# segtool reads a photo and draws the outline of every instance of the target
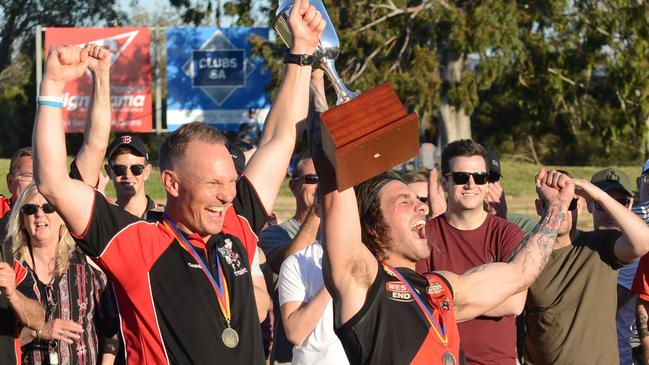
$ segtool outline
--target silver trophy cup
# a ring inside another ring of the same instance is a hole
[[[335,69],[335,61],[340,52],[339,40],[330,18],[329,17],[322,0],[311,0],[310,3],[321,13],[326,25],[322,35],[318,46],[315,51],[314,55],[316,59],[316,66],[324,70],[324,71],[332,83],[337,95],[337,105],[342,104],[356,97],[358,94],[349,90],[345,85]],[[294,3],[292,0],[280,0],[275,19],[273,21],[273,27],[276,31],[284,43],[290,48],[293,43],[293,38],[290,32],[288,23],[288,19]]]

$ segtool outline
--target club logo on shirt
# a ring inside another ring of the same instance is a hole
[[[388,294],[388,298],[395,301],[404,302],[409,302],[413,301],[412,296],[408,290],[407,286],[403,283],[399,281],[395,281],[391,282],[386,282],[386,290]]]
[[[427,288],[426,290],[428,295],[435,295],[440,293],[444,290],[439,282],[432,282]]]
[[[235,276],[240,276],[246,274],[249,270],[241,263],[240,256],[233,248],[233,243],[230,238],[225,238],[223,247],[219,247],[218,250],[226,262],[227,264],[231,266]]]

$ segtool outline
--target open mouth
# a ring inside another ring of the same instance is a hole
[[[418,237],[421,239],[425,239],[425,220],[423,219],[417,219],[411,226],[411,230],[417,233]]]
[[[37,229],[41,228],[48,227],[48,224],[44,222],[37,222],[35,225],[35,226]]]

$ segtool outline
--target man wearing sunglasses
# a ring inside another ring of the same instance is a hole
[[[619,269],[617,283],[617,300],[616,323],[618,346],[621,364],[629,364],[633,363],[630,341],[633,334],[632,327],[635,320],[635,310],[636,298],[630,290],[637,269],[638,259],[634,262]],[[626,173],[616,168],[607,168],[595,173],[591,178],[592,183],[612,197],[619,203],[630,210],[634,202],[633,195],[633,187],[630,179]],[[589,201],[587,207],[592,216],[594,229],[619,229],[618,225],[598,202]]]
[[[489,176],[487,165],[487,153],[483,146],[471,140],[461,140],[450,143],[443,149],[441,163],[444,190],[447,194],[447,208],[445,213],[428,220],[426,224],[426,236],[432,248],[429,258],[419,262],[417,268],[418,272],[428,272],[438,270],[446,270],[459,273],[479,265],[494,262],[507,262],[524,237],[522,231],[515,225],[495,215],[488,214],[484,209],[484,203],[487,195]],[[513,296],[478,318],[459,324],[459,329],[463,347],[468,364],[485,363],[515,364],[517,359],[515,316],[522,311],[526,295],[524,291]]]
[[[274,204],[295,144],[297,125],[307,117],[311,65],[290,63],[286,67],[282,84],[267,118],[262,141],[240,178],[237,174],[223,134],[206,124],[198,122],[188,123],[167,136],[160,149],[160,171],[167,198],[164,223],[152,223],[141,220],[109,202],[89,186],[67,175],[65,138],[60,103],[50,101],[62,94],[66,84],[84,75],[87,67],[87,51],[73,46],[55,46],[50,50],[40,88],[40,98],[33,136],[35,179],[40,193],[55,207],[77,239],[77,244],[114,280],[128,364],[205,364],[217,362],[224,364],[264,364],[264,356],[259,319],[266,315],[269,303],[264,280],[258,265],[257,236]],[[293,37],[292,54],[300,59],[311,59],[326,24],[318,11],[305,0],[297,0],[287,21]]]
[[[613,197],[588,180],[573,179],[578,197],[571,212],[561,226],[553,247],[553,252],[544,270],[536,281],[528,290],[526,306],[526,325],[525,354],[526,362],[533,364],[614,364],[619,363],[618,345],[615,318],[617,303],[616,287],[619,268],[634,261],[649,251],[649,226]],[[584,199],[594,206],[600,206],[611,219],[617,229],[599,229],[587,232],[577,230],[577,219],[584,206]],[[595,175],[593,181],[602,186],[629,189],[622,181],[618,171],[607,169]],[[543,210],[543,203],[537,199],[535,204],[539,215]]]
[[[148,179],[152,170],[147,148],[141,139],[134,135],[123,135],[115,138],[109,146],[105,170],[112,182],[116,193],[116,203],[123,209],[136,216],[149,220],[155,220],[160,218],[163,207],[154,202],[145,192],[145,183]]]

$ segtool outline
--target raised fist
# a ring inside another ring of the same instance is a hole
[[[564,174],[555,170],[546,171],[542,167],[536,177],[536,188],[539,198],[546,203],[546,207],[555,206],[560,206],[562,211],[567,211],[570,204],[575,194],[575,185],[571,178]]]
[[[81,77],[84,73],[88,65],[88,50],[73,46],[55,46],[51,48],[46,62],[45,73],[43,79],[45,81],[55,82],[64,85]]]
[[[112,53],[108,50],[100,46],[93,44],[85,44],[87,45],[83,48],[87,50],[88,58],[87,56],[88,68],[95,74],[104,73],[108,73],[110,69],[112,60]]]
[[[323,19],[322,15],[313,5],[309,5],[308,0],[296,0],[290,13],[288,21],[293,40],[292,52],[300,54],[312,54],[319,43],[320,37],[327,24]]]

